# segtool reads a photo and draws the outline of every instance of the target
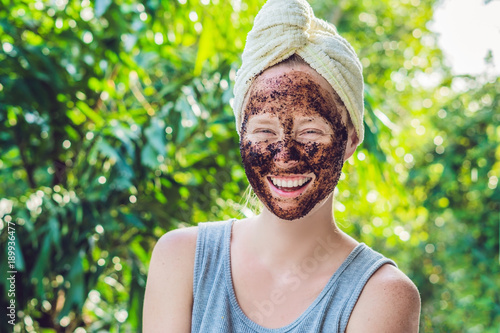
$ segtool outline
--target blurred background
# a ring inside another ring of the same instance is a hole
[[[140,332],[142,305],[150,255],[157,239],[166,231],[199,223],[253,215],[245,205],[244,193],[248,185],[240,159],[231,106],[233,82],[248,31],[264,0],[116,0],[50,1],[0,0],[0,299],[3,319],[8,303],[8,223],[15,223],[16,323],[14,327],[1,319],[0,332]],[[465,1],[399,0],[317,0],[311,2],[317,16],[332,22],[356,50],[364,67],[366,105],[366,139],[346,165],[336,192],[335,217],[342,229],[394,260],[419,288],[422,299],[421,332],[500,332],[499,228],[500,210],[500,89],[498,24],[476,33],[474,27],[485,26],[487,16],[500,18],[499,1],[467,0],[478,8],[457,10],[452,4]],[[470,72],[454,65],[457,60],[475,67]],[[477,58],[466,52],[479,49],[478,40],[484,41]],[[450,38],[456,40],[461,49],[446,46]]]

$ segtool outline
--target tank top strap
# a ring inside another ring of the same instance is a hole
[[[338,309],[340,313],[339,332],[344,332],[354,307],[357,302],[362,291],[368,281],[377,270],[385,264],[389,264],[397,267],[396,263],[369,247],[364,243],[360,243],[351,255],[351,259],[346,270],[342,273],[338,283],[337,289],[343,294],[344,304]]]
[[[198,232],[193,277],[193,296],[196,297],[202,283],[209,285],[214,283],[220,273],[223,273],[224,256],[227,251],[226,247],[228,243],[225,239],[230,236],[233,219],[223,221],[198,223]]]

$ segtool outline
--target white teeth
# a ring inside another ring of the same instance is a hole
[[[305,183],[307,182],[312,178],[308,177],[292,180],[285,180],[277,178],[271,178],[272,183],[276,186],[285,187],[290,187],[288,188],[301,186]]]

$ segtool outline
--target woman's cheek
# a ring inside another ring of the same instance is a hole
[[[249,172],[252,174],[264,174],[265,170],[269,163],[269,158],[264,145],[250,141],[244,140],[240,145],[240,151],[242,158],[243,164],[247,173]]]
[[[305,148],[306,153],[305,155],[309,163],[308,164],[315,169],[329,169],[331,166],[331,160],[336,157],[332,154],[335,152],[331,149],[332,145],[328,144],[310,143]]]

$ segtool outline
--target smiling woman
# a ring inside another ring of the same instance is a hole
[[[344,162],[352,155],[363,138],[363,82],[359,60],[349,43],[338,34],[333,26],[314,17],[311,7],[305,0],[268,0],[256,18],[253,30],[249,33],[241,67],[236,78],[234,111],[240,140],[240,151],[248,181],[264,206],[261,214],[247,219],[202,223],[195,227],[172,231],[162,237],[155,248],[151,261],[144,306],[144,332],[418,332],[420,301],[416,287],[397,267],[395,263],[346,234],[337,227],[333,214],[333,192],[339,180]]]

